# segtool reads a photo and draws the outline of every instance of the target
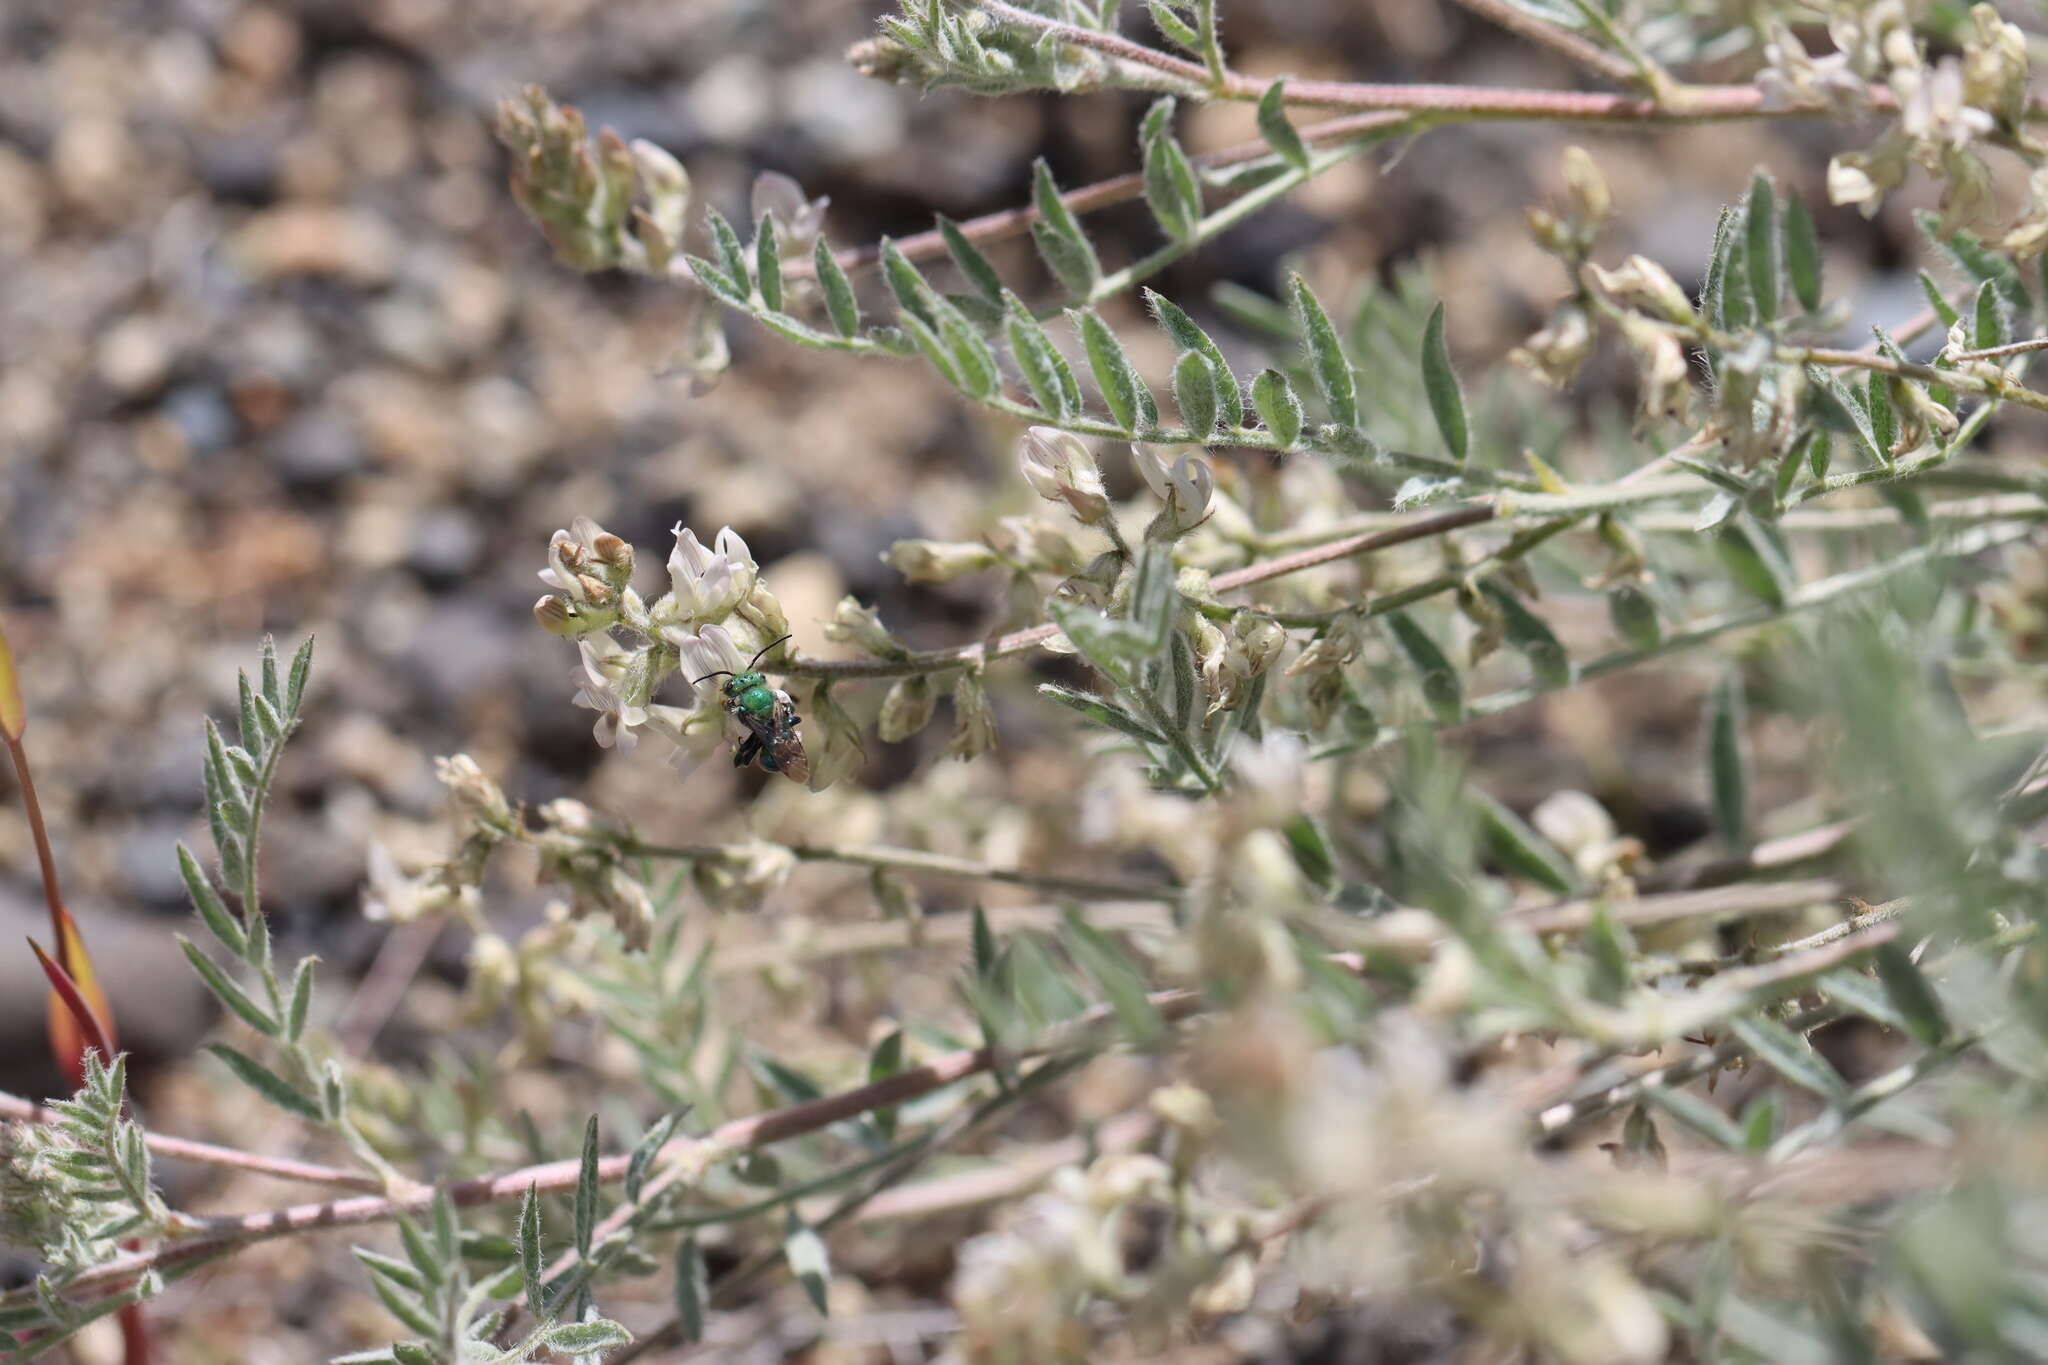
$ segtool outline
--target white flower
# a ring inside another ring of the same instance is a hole
[[[690,622],[722,620],[751,595],[758,577],[758,568],[744,540],[728,526],[720,530],[710,551],[703,546],[693,532],[679,523],[674,529],[677,543],[666,564],[671,578],[674,609]]]
[[[680,775],[687,775],[725,746],[727,723],[722,707],[712,704],[700,704],[694,707],[683,707],[656,704],[646,707],[645,728],[667,740],[674,746],[669,761]]]
[[[1208,464],[1191,452],[1182,452],[1170,466],[1157,448],[1136,440],[1130,443],[1130,462],[1139,467],[1139,476],[1151,490],[1165,500],[1162,529],[1170,536],[1183,536],[1217,513],[1217,478],[1208,471]]]
[[[1065,502],[1083,524],[1096,525],[1108,520],[1109,506],[1098,466],[1084,444],[1072,434],[1048,426],[1033,426],[1019,439],[1018,452],[1021,471],[1036,492],[1048,501]]]
[[[630,675],[639,656],[601,635],[584,638],[578,642],[583,667],[571,680],[578,688],[573,699],[575,705],[600,712],[592,730],[599,746],[629,751],[638,740],[633,729],[647,721],[645,706],[629,700],[634,690]]]
[[[694,688],[700,679],[706,679],[711,690],[703,695],[716,698],[718,683],[708,675],[720,673],[738,673],[746,670],[747,657],[723,626],[707,625],[693,632],[671,627],[664,629],[663,638],[679,650],[683,672]]]
[[[549,566],[538,575],[545,584],[580,604],[590,601],[592,591],[602,586],[587,574],[592,565],[589,547],[603,532],[590,517],[577,517],[569,529],[557,529],[551,537],[547,551]]]
[[[757,223],[765,215],[775,218],[779,245],[786,259],[808,253],[823,227],[825,211],[830,202],[829,196],[810,199],[800,183],[786,174],[767,170],[758,175],[752,185],[751,204],[753,221]]]
[[[1943,59],[1930,74],[1917,71],[1897,71],[1891,80],[1900,105],[1900,128],[1918,144],[1943,144],[1959,150],[1996,126],[1991,114],[1966,102],[1963,67],[1955,59]]]

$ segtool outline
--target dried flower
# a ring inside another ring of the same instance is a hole
[[[955,731],[946,749],[946,756],[964,760],[972,759],[994,748],[997,742],[995,721],[978,669],[963,669],[955,681],[952,697],[955,715]]]
[[[829,683],[820,681],[802,712],[814,730],[815,740],[807,740],[810,757],[810,788],[816,792],[856,772],[865,761],[865,751],[857,724],[832,696]]]
[[[899,679],[892,685],[883,702],[877,725],[879,737],[886,742],[900,742],[918,733],[930,722],[936,703],[936,691],[929,673],[917,673]]]
[[[1574,379],[1591,351],[1594,336],[1584,309],[1574,302],[1566,302],[1556,309],[1547,325],[1510,352],[1510,359],[1530,370],[1537,378],[1560,388]]]
[[[1632,307],[1646,307],[1665,320],[1684,326],[1692,326],[1696,320],[1691,302],[1684,291],[1663,267],[1641,255],[1630,255],[1620,270],[1608,271],[1596,265],[1588,268],[1601,289],[1618,300]]]

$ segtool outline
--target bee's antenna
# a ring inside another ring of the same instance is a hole
[[[732,672],[728,671],[716,671],[693,680],[693,685],[699,684],[712,678],[720,676],[734,676]]]
[[[786,635],[762,647],[748,664],[750,671],[761,657],[777,646],[793,638],[793,635]]]

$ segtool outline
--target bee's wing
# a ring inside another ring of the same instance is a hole
[[[785,693],[780,695],[773,716],[773,736],[763,735],[763,742],[773,755],[778,769],[795,781],[807,783],[809,774],[808,758],[803,748],[798,728],[800,722],[791,699]]]

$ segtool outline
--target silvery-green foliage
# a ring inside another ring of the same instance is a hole
[[[760,808],[811,817],[802,844],[781,833],[663,846],[569,798],[525,811],[465,756],[442,762],[460,833],[447,861],[411,874],[379,855],[369,904],[391,922],[449,915],[473,930],[465,1003],[517,1036],[501,1052],[437,1060],[404,1096],[349,1075],[318,1034],[311,961],[277,970],[254,874],[262,808],[306,681],[267,647],[232,746],[209,726],[205,780],[221,876],[180,855],[208,945],[185,952],[257,1051],[214,1045],[227,1070],[288,1113],[332,1132],[394,1202],[396,1250],[357,1249],[374,1293],[410,1335],[362,1360],[596,1358],[627,1339],[592,1299],[662,1267],[673,1314],[641,1347],[694,1343],[773,1275],[803,1315],[833,1311],[843,1223],[992,1125],[1113,1047],[1152,1054],[1162,1083],[1083,1136],[960,1249],[949,1295],[963,1360],[1055,1361],[1199,1335],[1284,1295],[1295,1316],[1396,1303],[1441,1309],[1469,1352],[1587,1361],[2033,1357],[2048,1337],[2040,1161],[2048,747],[2031,674],[2048,652],[2043,480],[1984,437],[2014,407],[2048,408],[2027,377],[2048,302],[2048,174],[2003,223],[1981,154],[1992,146],[2034,165],[2025,35],[1992,10],[1829,4],[1814,12],[1513,0],[1514,28],[1630,93],[1536,92],[1520,112],[1629,121],[1717,116],[1730,91],[1690,84],[1665,63],[1751,62],[1749,117],[1871,116],[1872,140],[1829,167],[1830,199],[1873,210],[1916,166],[1942,183],[1941,209],[1920,216],[1927,315],[1843,339],[1852,304],[1789,166],[1750,176],[1699,261],[1664,263],[1614,249],[1616,202],[1595,155],[1574,147],[1526,228],[1554,267],[1558,302],[1505,366],[1488,369],[1424,264],[1346,280],[1327,263],[1283,263],[1264,287],[1173,299],[1148,282],[1333,166],[1394,138],[1510,108],[1418,86],[1409,98],[1234,71],[1215,0],[907,0],[854,59],[876,76],[979,93],[1145,91],[1129,181],[1071,186],[1036,162],[1022,209],[852,251],[829,243],[823,203],[765,177],[744,213],[688,213],[688,175],[533,92],[500,114],[518,197],[567,264],[664,276],[787,341],[939,375],[955,401],[1021,431],[1001,510],[882,555],[912,583],[987,583],[998,622],[949,647],[849,596],[819,631],[853,657],[819,658],[740,534],[675,528],[662,590],[643,596],[646,554],[573,512],[545,548],[536,623],[559,638],[596,745],[624,751],[651,732],[684,770],[742,743],[717,681],[756,665],[802,717],[809,793],[776,782]],[[88,1273],[130,1235],[176,1240],[114,1066],[43,1129],[9,1137],[9,1208],[62,1271]],[[871,741],[986,765],[1013,693],[1080,738],[1070,810],[1024,814],[970,783],[854,792]],[[734,974],[785,1002],[817,998],[815,961],[915,947],[953,965],[943,1004],[853,972],[834,976],[834,1009],[873,994],[875,1029],[820,1055],[786,1055],[728,1011]],[[914,830],[1014,834],[1147,873],[1147,882],[834,839],[833,814],[877,807]],[[605,1061],[579,1076],[640,1135],[627,1152],[517,1109],[503,1067],[561,1057],[571,1018]],[[877,912],[730,949],[721,932],[818,862],[851,864]],[[1589,787],[1528,794],[1491,719],[1560,693]],[[491,915],[488,868],[516,846],[563,901],[516,932]],[[1209,99],[1255,104],[1259,141],[1226,157],[1190,155],[1181,115]],[[57,1279],[0,1305],[1,1325],[66,1332],[90,1313]],[[1640,800],[1653,787],[1702,818],[1696,849],[1650,849]],[[1033,886],[1052,904],[1021,908],[927,894],[921,876]],[[1091,230],[1089,211],[1121,194],[1149,214],[1129,257]],[[1669,746],[1611,744],[1608,709],[1654,707]],[[1586,367],[1603,349],[1629,377],[1611,411]],[[432,1199],[397,1171],[397,1151],[449,1173]],[[51,1216],[98,1200],[119,1216],[56,1233]],[[1012,277],[989,246],[1028,236],[1037,263]],[[1376,112],[1335,130],[1306,121],[1334,99]],[[1030,682],[1014,658],[1042,650],[1062,671]],[[1844,1063],[1851,1023],[1877,1060]]]

